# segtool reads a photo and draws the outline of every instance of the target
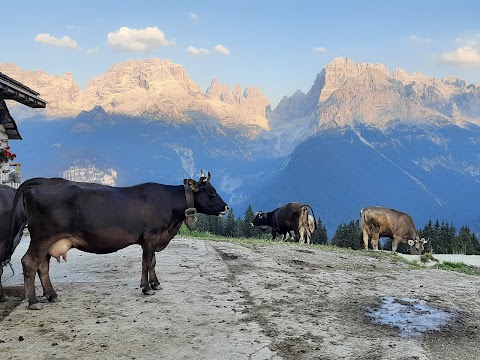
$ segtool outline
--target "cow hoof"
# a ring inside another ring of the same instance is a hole
[[[8,296],[5,294],[1,294],[0,298],[0,302],[6,302],[8,300]]]
[[[42,308],[42,304],[40,303],[33,303],[35,304],[31,304],[27,307],[31,310],[41,310]]]
[[[154,295],[155,293],[156,292],[152,289],[147,289],[149,290],[143,290],[143,294],[146,295]]]
[[[151,285],[151,288],[154,290],[162,290],[162,286],[159,284],[155,285]]]
[[[47,301],[54,303],[59,301],[57,296],[50,296],[46,298],[49,300]]]

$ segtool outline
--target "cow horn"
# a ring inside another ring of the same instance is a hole
[[[411,239],[410,239],[406,242],[408,242],[408,245],[413,246],[415,243],[415,241]]]
[[[200,175],[201,178],[204,177],[206,176],[204,175],[203,170],[201,170]]]
[[[421,240],[423,243],[424,244],[428,242],[428,239],[422,238]]]
[[[211,175],[209,171],[206,173],[208,173],[207,178],[207,182],[209,182],[211,178]]]

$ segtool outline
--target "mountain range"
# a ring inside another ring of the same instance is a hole
[[[197,176],[201,169],[212,171],[212,182],[240,217],[249,203],[254,209],[267,211],[290,201],[308,202],[326,225],[331,237],[339,223],[357,219],[360,208],[371,205],[381,205],[395,208],[411,214],[418,228],[429,220],[441,219],[458,226],[467,225],[480,232],[480,219],[475,206],[480,197],[480,86],[452,77],[437,79],[417,73],[409,74],[399,68],[391,72],[382,64],[356,63],[350,59],[337,58],[322,68],[307,94],[299,90],[289,97],[285,96],[273,111],[261,90],[252,86],[243,90],[237,85],[233,90],[214,79],[205,93],[188,76],[183,67],[170,61],[154,58],[144,61],[128,61],[115,65],[104,74],[91,80],[85,90],[81,91],[70,73],[58,77],[39,71],[25,71],[12,64],[0,64],[0,71],[39,92],[48,103],[44,111],[32,110],[13,103],[8,105],[24,140],[12,144],[22,164],[24,179],[36,176],[61,176],[81,180],[93,180],[122,186],[147,181],[177,184],[185,177]]]

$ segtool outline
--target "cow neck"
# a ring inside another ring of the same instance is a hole
[[[272,212],[267,212],[266,215],[267,224],[272,224],[272,220],[274,213],[274,211],[270,211]]]
[[[194,200],[193,193],[189,186],[186,184],[184,184],[184,188],[186,203],[185,218],[186,216],[185,222],[187,226],[190,230],[194,230],[196,227],[196,220],[197,222],[196,216],[195,216],[197,212],[195,207],[194,206]]]

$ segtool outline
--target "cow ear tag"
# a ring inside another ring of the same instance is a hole
[[[195,180],[191,179],[184,179],[184,184],[189,186],[190,190],[192,190],[194,192],[198,192],[199,190],[198,184]]]

